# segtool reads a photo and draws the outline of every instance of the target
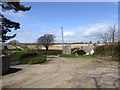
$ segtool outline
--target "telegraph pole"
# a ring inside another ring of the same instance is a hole
[[[63,31],[63,27],[61,27],[62,37],[62,55],[63,53],[64,43],[64,39],[63,34],[64,36]]]

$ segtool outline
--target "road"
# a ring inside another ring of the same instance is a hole
[[[46,62],[42,64],[28,65],[20,65],[12,66],[12,68],[19,68],[23,70],[18,71],[18,72],[2,76],[2,86],[5,88],[117,88],[118,86],[118,80],[120,80],[120,79],[118,79],[118,62],[108,61],[92,58],[71,58],[53,57],[49,57]]]

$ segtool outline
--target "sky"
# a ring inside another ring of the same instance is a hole
[[[101,40],[100,35],[101,34],[107,31],[109,27],[117,23],[118,21],[118,3],[112,2],[22,2],[20,3],[26,6],[31,6],[31,10],[26,12],[23,12],[15,13],[12,11],[7,11],[2,13],[9,19],[20,23],[20,27],[22,27],[18,30],[11,30],[13,31],[7,34],[11,35],[14,33],[16,33],[18,35],[14,38],[10,40],[17,40],[22,43],[32,43],[36,42],[37,38],[45,34],[53,34],[56,36],[55,41],[57,44],[58,42],[60,43],[62,42],[61,35],[62,37],[61,31],[61,27],[63,27],[64,37],[64,42],[68,43],[71,42],[87,42],[91,41],[96,42],[99,40]]]

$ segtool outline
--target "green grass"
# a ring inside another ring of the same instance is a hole
[[[73,54],[68,55],[64,54],[62,54],[58,56],[62,57],[67,58],[76,58],[79,57]]]
[[[35,56],[37,57],[26,58],[22,59],[20,63],[21,64],[40,64],[45,62],[46,60],[46,56]]]
[[[88,58],[96,58],[98,56],[95,54],[91,55],[83,55],[79,57]]]
[[[19,52],[17,52],[11,53],[10,57],[12,61],[17,61],[21,59],[24,54],[25,56],[25,52],[21,51]]]
[[[118,62],[120,62],[120,58],[119,57],[117,58],[113,59]]]
[[[101,55],[108,56],[106,55],[110,56],[114,56],[118,54],[118,50],[119,46],[118,43],[109,43],[111,44],[101,46],[97,46],[95,49],[96,54]]]
[[[103,57],[107,57],[111,56],[112,58],[112,60],[116,61],[120,61],[120,57],[119,59],[120,54],[119,49],[120,51],[120,42],[118,43],[117,41],[116,43],[112,43],[105,45],[96,47],[95,52],[96,55]]]
[[[37,64],[42,63],[46,61],[46,56],[51,55],[57,55],[62,53],[62,51],[60,50],[48,50],[50,51],[41,50],[37,52],[36,50],[28,49],[24,51],[17,51],[16,49],[16,52],[12,52],[12,50],[10,54],[11,62],[17,61],[21,64]],[[35,53],[36,52],[38,53]]]
[[[69,58],[95,58],[97,56],[95,55],[79,55],[71,54],[69,55],[64,54],[60,55],[60,57]]]
[[[21,64],[38,64],[42,63],[46,61],[46,56],[32,53],[20,51],[21,52],[12,53],[10,56],[11,62],[16,61],[17,61]]]

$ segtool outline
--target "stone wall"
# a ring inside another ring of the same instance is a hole
[[[63,46],[62,53],[63,54],[67,54],[67,55],[71,54],[71,45],[65,45],[67,46]]]
[[[2,74],[6,73],[10,68],[10,60],[9,56],[1,56],[2,58],[1,62],[2,60]]]

